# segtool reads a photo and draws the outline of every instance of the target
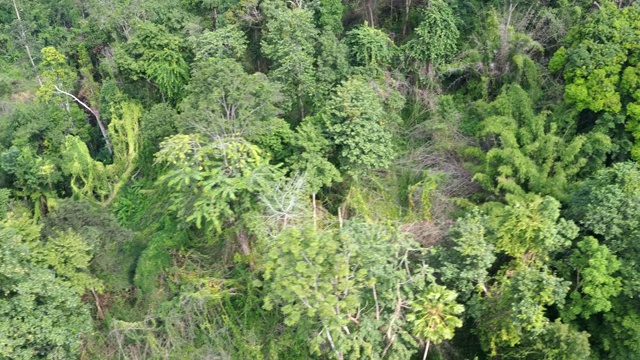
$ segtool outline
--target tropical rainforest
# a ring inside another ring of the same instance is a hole
[[[629,0],[1,0],[0,5],[0,359],[443,359],[640,359],[640,2]]]

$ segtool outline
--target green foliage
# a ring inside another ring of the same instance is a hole
[[[637,111],[640,100],[640,93],[637,93],[638,76],[636,70],[639,65],[640,38],[638,34],[640,14],[640,10],[634,6],[619,9],[611,4],[606,4],[602,9],[588,16],[585,22],[572,29],[566,40],[567,46],[559,49],[550,62],[549,66],[552,71],[562,70],[566,84],[565,99],[580,111],[588,109],[594,112],[621,113],[626,115],[626,128],[638,142],[638,124],[640,118]],[[599,130],[611,133],[616,124],[608,122],[603,117],[605,124]],[[638,144],[632,150],[634,158],[638,158]],[[623,146],[624,138],[616,139]]]
[[[323,136],[321,127],[314,118],[305,118],[297,128],[292,140],[292,144],[295,148],[292,156],[287,159],[291,169],[306,174],[309,191],[313,194],[318,193],[323,186],[329,186],[341,179],[339,172],[332,163],[327,160],[330,149],[331,143]]]
[[[327,104],[325,112],[321,115],[329,138],[338,147],[339,161],[342,169],[352,175],[375,168],[383,168],[389,165],[396,153],[392,139],[392,134],[390,130],[397,120],[385,107],[383,95],[375,90],[374,85],[354,77],[338,86]]]
[[[101,117],[104,121],[108,123],[111,119],[113,115],[112,110],[116,112],[118,104],[125,101],[126,97],[121,91],[116,80],[111,79],[104,80],[100,89],[99,104],[98,109]]]
[[[610,299],[620,293],[622,286],[620,277],[612,276],[620,269],[621,263],[605,245],[599,245],[597,240],[592,237],[587,237],[577,243],[577,248],[573,251],[568,260],[571,267],[576,273],[575,289],[570,295],[570,301],[564,314],[571,321],[577,316],[588,318],[593,315],[601,312],[605,313],[611,310],[612,305]]]
[[[243,214],[256,205],[253,201],[258,194],[269,186],[278,176],[277,170],[268,164],[268,159],[262,157],[260,149],[240,138],[223,138],[206,140],[198,135],[176,135],[166,139],[161,145],[161,149],[156,155],[156,162],[167,165],[167,170],[158,181],[174,191],[171,197],[171,209],[185,222],[210,229],[217,233],[222,232],[223,224],[232,224]]]
[[[76,136],[67,135],[62,152],[63,161],[62,168],[65,174],[71,176],[70,184],[74,194],[80,198],[89,199],[107,205],[111,203],[121,189],[129,180],[136,166],[136,162],[140,148],[139,121],[142,110],[138,104],[126,102],[119,105],[119,111],[120,115],[116,116],[115,112],[109,127],[109,131],[114,152],[112,164],[106,165],[92,158],[85,143]]]
[[[342,33],[343,29],[342,19],[344,11],[344,6],[341,0],[320,0],[320,4],[318,10],[318,24],[321,29],[328,30],[335,34],[339,34]]]
[[[556,276],[550,266],[550,260],[557,254],[567,249],[578,235],[578,228],[571,222],[560,217],[560,203],[552,198],[530,194],[524,197],[507,196],[507,205],[489,203],[485,206],[489,216],[483,217],[476,211],[462,220],[452,229],[451,236],[453,244],[450,248],[436,249],[436,259],[441,265],[437,272],[443,280],[454,288],[460,289],[464,300],[474,288],[476,293],[467,303],[469,310],[468,315],[472,317],[477,325],[473,331],[477,334],[484,350],[494,355],[524,354],[544,343],[538,343],[550,324],[546,313],[551,306],[562,308],[570,282]],[[495,256],[501,253],[507,256]],[[462,281],[458,282],[458,275]]]
[[[178,133],[178,115],[177,111],[167,104],[157,104],[144,113],[140,119],[139,129],[140,133],[140,152],[138,160],[138,164],[143,172],[151,174],[155,174],[157,170],[153,166],[153,156],[160,148],[160,143],[167,137]]]
[[[456,302],[457,293],[455,291],[447,290],[446,287],[435,284],[430,284],[425,290],[424,294],[416,298],[411,304],[412,309],[408,317],[408,321],[412,322],[414,335],[426,341],[438,344],[444,340],[449,340],[453,338],[455,329],[462,326],[462,321],[458,316],[464,311],[464,307]]]
[[[154,233],[146,247],[142,252],[137,262],[133,283],[145,294],[151,295],[159,289],[159,278],[163,272],[169,270],[172,264],[172,252],[179,251],[181,247],[185,245],[187,241],[186,234],[174,227],[165,225],[165,229]]]
[[[486,234],[487,219],[477,209],[465,217],[457,221],[450,231],[449,238],[451,243],[451,247],[438,247],[433,250],[438,263],[436,273],[447,287],[457,290],[462,299],[466,300],[474,291],[481,291],[489,281],[489,270],[496,259],[494,252],[495,248]]]
[[[33,358],[54,359],[78,357],[80,350],[80,335],[91,333],[92,325],[88,309],[80,299],[86,288],[98,284],[84,273],[90,256],[86,253],[87,247],[76,235],[71,233],[45,242],[39,239],[40,228],[30,219],[16,213],[10,213],[0,223],[0,331],[3,335],[0,341],[0,356],[7,359],[29,359]],[[68,250],[65,254],[58,253],[61,249]],[[57,259],[53,254],[63,255]]]
[[[198,63],[193,75],[193,80],[188,87],[190,93],[181,104],[183,110],[182,123],[183,128],[194,127],[201,131],[204,127],[204,132],[211,131],[218,133],[238,133],[252,136],[263,123],[271,120],[281,112],[277,105],[282,100],[279,87],[269,81],[265,75],[260,73],[248,75],[240,64],[232,59],[223,59],[211,58]]]
[[[2,188],[1,190],[0,188],[0,220],[3,220],[7,213],[8,209],[10,195],[10,191],[11,190]]]
[[[189,78],[189,68],[184,56],[183,50],[181,46],[182,40],[178,37],[169,33],[165,27],[148,22],[143,22],[136,28],[137,32],[128,42],[121,47],[116,48],[116,63],[119,69],[126,74],[133,80],[145,78],[157,84],[162,94],[175,103],[183,94],[183,89]]]
[[[56,86],[60,89],[68,91],[74,87],[77,76],[67,63],[67,60],[65,56],[57,51],[54,47],[50,46],[42,49],[42,61],[40,65],[40,69],[42,73],[42,86],[38,92],[38,95],[45,101],[49,100],[57,91]]]
[[[304,118],[306,111],[306,103],[310,101],[316,92],[316,77],[314,65],[315,59],[315,48],[318,35],[318,31],[314,25],[312,12],[304,8],[289,9],[285,7],[278,7],[267,13],[267,21],[261,43],[261,51],[273,64],[272,69],[269,73],[269,77],[283,85],[283,91],[289,99],[294,100],[293,106],[299,111],[300,119]]]
[[[457,47],[457,41],[460,34],[455,22],[455,17],[450,7],[445,1],[439,0],[432,0],[422,13],[422,20],[419,25],[415,30],[415,37],[409,41],[404,46],[405,52],[412,58],[419,62],[428,62],[435,65],[439,65],[449,60],[455,54]]]
[[[382,30],[374,28],[367,23],[348,32],[346,40],[349,47],[352,63],[357,66],[362,66],[372,71],[377,72],[387,69],[391,64],[397,53],[397,48],[392,40]]]
[[[424,358],[579,359],[640,359],[640,222],[640,171],[636,163],[616,163],[639,155],[640,121],[639,8],[630,1],[419,1],[143,0],[36,1],[0,1],[0,326],[0,358],[17,359],[183,359],[412,359],[424,348]],[[430,355],[430,346],[448,340]]]
[[[488,296],[480,299],[479,304],[480,318],[476,319],[478,324],[477,331],[484,348],[494,356],[501,353],[503,349],[512,347],[528,337],[534,337],[545,333],[546,327],[551,323],[546,316],[547,307],[556,304],[562,307],[567,288],[568,282],[554,276],[548,269],[522,268],[506,274],[494,285],[488,289]]]
[[[316,73],[317,75],[317,91],[315,100],[316,108],[321,108],[321,104],[330,94],[333,88],[345,80],[350,71],[349,64],[348,53],[349,49],[346,44],[338,39],[334,33],[325,29],[320,34],[318,41],[318,52],[316,61],[317,67]]]
[[[350,213],[352,217],[363,219],[368,222],[377,223],[419,221],[423,219],[420,209],[415,209],[407,208],[407,192],[406,185],[401,177],[390,171],[383,171],[379,172],[364,172],[349,181],[349,189],[342,206],[342,211]]]
[[[549,256],[570,246],[572,240],[578,236],[578,227],[572,222],[560,217],[560,203],[555,199],[548,196],[542,197],[535,195],[522,199],[508,197],[509,205],[493,211],[491,225],[495,239],[495,245],[497,250],[511,256],[517,262],[528,264],[536,262],[547,262]]]
[[[531,27],[540,26],[546,30],[548,17],[535,26],[531,21],[531,17],[527,15],[527,11],[536,12],[536,4],[530,4],[523,13],[513,12],[520,7],[514,3],[499,10],[498,4],[494,2],[494,6],[487,8],[484,3],[481,7],[485,9],[474,15],[483,20],[469,37],[466,46],[462,45],[460,55],[450,63],[442,66],[442,75],[451,76],[454,81],[466,81],[465,90],[469,92],[475,97],[479,97],[488,100],[504,86],[515,81],[534,95],[539,94],[540,90],[536,86],[542,81],[538,76],[536,67],[531,65],[531,59],[546,50],[531,31]],[[527,75],[522,79],[522,71],[526,65]],[[469,25],[458,23],[460,27]],[[513,21],[518,17],[521,21]]]
[[[54,237],[49,237],[45,243],[39,247],[32,250],[33,254],[34,262],[45,265],[53,270],[57,276],[65,280],[70,288],[74,290],[81,296],[87,289],[101,290],[102,286],[100,282],[94,278],[89,273],[89,263],[93,256],[91,249],[85,241],[77,234],[71,230],[63,232],[58,232]]]
[[[120,226],[114,216],[101,206],[97,206],[86,201],[77,201],[69,199],[59,201],[56,208],[43,219],[42,236],[51,239],[57,239],[58,243],[68,236],[76,243],[72,246],[77,255],[66,260],[66,256],[58,253],[55,259],[68,268],[71,263],[78,263],[78,259],[83,259],[87,248],[93,253],[88,269],[104,283],[106,290],[113,291],[120,291],[130,288],[129,271],[134,259],[128,248],[132,241],[132,235],[130,231],[125,229]],[[53,256],[53,249],[71,245],[59,244],[54,243],[49,247],[48,256]],[[74,234],[78,235],[86,245],[79,244]]]
[[[318,231],[307,228],[288,228],[267,242],[267,253],[264,259],[265,308],[269,310],[278,304],[285,317],[285,323],[291,327],[301,323],[311,323],[319,330],[311,335],[310,349],[317,354],[323,345],[331,347],[330,356],[340,358],[344,356],[363,357],[378,359],[388,352],[387,356],[396,359],[406,358],[415,351],[410,348],[415,345],[404,329],[400,315],[401,306],[414,298],[414,292],[419,291],[424,287],[424,270],[419,267],[411,273],[401,264],[407,260],[414,243],[393,229],[382,226],[351,222],[342,229]],[[357,310],[366,302],[375,305],[372,312],[366,313]],[[395,339],[394,345],[385,351],[385,342]],[[382,324],[389,324],[382,334]]]
[[[589,162],[591,153],[601,149],[605,150],[609,148],[610,142],[607,137],[579,135],[568,141],[560,134],[556,124],[548,122],[546,113],[534,114],[532,103],[526,92],[518,86],[508,86],[494,102],[481,105],[482,120],[479,135],[492,145],[492,149],[482,156],[483,164],[475,175],[475,179],[484,187],[497,193],[503,192],[521,195],[530,191],[563,199],[579,173]]]
[[[205,61],[208,59],[223,59],[228,58],[241,62],[245,57],[247,49],[247,42],[245,34],[235,25],[230,25],[225,27],[217,29],[214,31],[206,31],[191,40],[193,51],[195,55],[194,61],[199,62]]]
[[[63,175],[61,167],[60,153],[65,141],[64,133],[71,133],[86,139],[88,136],[85,115],[78,109],[73,107],[69,113],[56,105],[37,102],[16,107],[10,117],[0,121],[6,125],[2,131],[0,138],[0,166],[6,186],[12,187],[12,192],[18,196],[27,198],[35,205],[34,210],[37,218],[49,206],[55,206],[55,200],[63,183]]]
[[[558,320],[547,325],[542,335],[535,337],[528,337],[523,340],[521,345],[512,349],[505,351],[502,356],[506,359],[541,359],[550,360],[554,359],[571,360],[575,360],[588,359],[591,354],[589,339],[589,334],[583,331],[581,332],[574,329],[569,325],[563,323]]]
[[[620,257],[634,256],[640,249],[640,228],[638,214],[640,214],[640,170],[637,163],[631,162],[614,164],[611,168],[602,170],[589,179],[574,193],[569,202],[569,215],[577,221],[583,228],[599,238],[612,252]],[[630,276],[630,272],[625,272]]]
[[[431,208],[432,206],[430,198],[434,190],[436,190],[438,186],[438,178],[435,176],[428,173],[424,175],[424,179],[412,185],[408,189],[409,194],[408,199],[410,207],[417,210],[417,213],[425,220],[431,220],[432,218]],[[414,194],[419,193],[418,202],[414,201]]]

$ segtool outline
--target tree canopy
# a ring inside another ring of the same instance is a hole
[[[640,18],[639,1],[407,0],[125,0],[8,0],[0,3],[0,359],[333,359],[422,360],[505,359],[640,359]]]

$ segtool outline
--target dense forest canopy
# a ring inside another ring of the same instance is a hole
[[[0,2],[0,359],[640,359],[640,2],[632,0],[87,0],[4,0]]]

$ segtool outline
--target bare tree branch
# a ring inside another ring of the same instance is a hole
[[[57,92],[66,95],[70,97],[80,105],[89,111],[95,117],[97,122],[110,154],[113,154],[113,149],[106,129],[103,123],[100,119],[99,113],[80,100],[80,99],[70,93],[60,89],[55,83],[53,86]]]

